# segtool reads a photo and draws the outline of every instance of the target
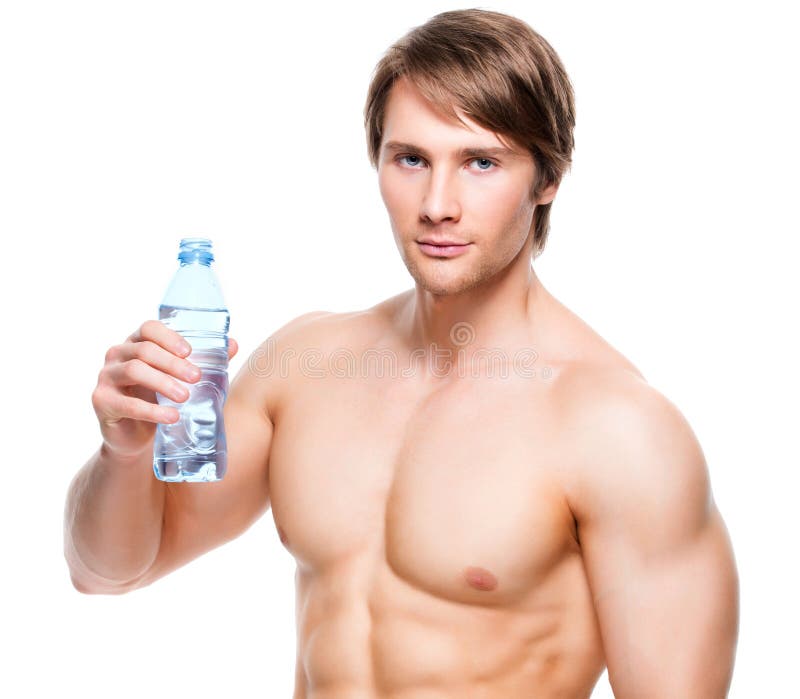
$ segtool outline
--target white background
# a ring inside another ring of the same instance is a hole
[[[242,350],[230,367],[232,377],[251,350],[288,319],[309,310],[355,311],[412,286],[398,254],[366,152],[362,111],[371,70],[390,43],[437,12],[462,5],[406,1],[383,6],[334,3],[148,2],[4,2],[0,10],[0,230],[3,236],[5,466],[3,483],[2,672],[3,696],[162,697],[291,697],[295,653],[293,561],[277,539],[271,512],[237,539],[140,591],[119,597],[81,595],[72,588],[62,553],[62,513],[68,482],[100,443],[90,397],[106,352],[155,312],[176,263],[177,241],[182,235],[207,235],[215,241],[216,267]],[[482,6],[520,16],[555,46],[576,88],[577,117],[575,162],[554,203],[549,244],[534,266],[547,288],[628,357],[688,418],[704,447],[715,497],[734,543],[741,584],[741,626],[731,698],[786,696],[795,688],[798,617],[796,490],[798,485],[797,254],[798,124],[795,27],[781,4],[568,2],[485,2]],[[604,673],[593,699],[612,696]]]

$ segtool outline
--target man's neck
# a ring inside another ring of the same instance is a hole
[[[418,286],[410,294],[403,314],[410,346],[424,351],[427,369],[438,376],[470,369],[477,360],[473,361],[473,353],[504,353],[512,360],[516,349],[534,346],[538,332],[538,318],[546,303],[548,295],[529,262],[527,266],[513,266],[486,283],[459,294],[447,295],[436,295]]]

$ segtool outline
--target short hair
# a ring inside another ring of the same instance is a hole
[[[385,52],[373,71],[364,110],[368,154],[372,167],[378,168],[386,105],[391,88],[398,78],[405,77],[446,117],[464,123],[455,110],[455,106],[482,126],[528,150],[533,157],[537,174],[530,190],[531,201],[550,184],[559,183],[571,166],[574,139],[575,113],[573,88],[559,57],[547,41],[522,20],[499,12],[480,9],[463,9],[443,12],[409,31]],[[543,251],[549,231],[550,203],[536,206],[532,226],[534,233],[532,256],[536,257]]]

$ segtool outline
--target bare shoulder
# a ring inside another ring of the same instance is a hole
[[[592,371],[599,377],[604,374],[611,379],[617,370],[621,378],[626,372],[644,379],[643,375],[634,363],[575,312],[551,294],[546,291],[543,314],[545,320],[548,355],[552,356],[557,366],[563,365],[570,370],[564,373],[569,377],[575,376],[578,380],[578,384]]]
[[[583,368],[564,381],[564,429],[570,440],[562,439],[569,456],[567,502],[573,513],[585,573],[600,627],[609,677],[615,696],[651,696],[653,687],[669,687],[669,696],[726,697],[738,631],[738,580],[732,542],[712,495],[704,456],[696,437],[682,412],[665,395],[631,372]]]
[[[329,351],[339,347],[353,349],[363,342],[374,338],[383,332],[392,319],[387,300],[369,308],[359,310],[339,312],[317,310],[300,315],[279,328],[265,341],[264,345],[270,344],[277,349],[299,352],[316,350]]]
[[[560,407],[560,424],[569,436],[566,475],[567,498],[578,523],[594,517],[609,516],[626,501],[636,498],[642,508],[680,505],[683,512],[704,516],[711,505],[711,490],[707,465],[699,440],[683,413],[668,397],[647,382],[637,373],[623,366],[573,367],[561,376],[557,387]]]
[[[251,381],[260,383],[260,393],[263,397],[267,411],[272,417],[277,416],[284,397],[289,395],[306,376],[320,377],[338,353],[354,353],[370,343],[379,343],[391,321],[391,316],[384,303],[362,310],[339,312],[320,310],[310,311],[291,319],[269,335],[251,354],[242,370],[247,372]]]

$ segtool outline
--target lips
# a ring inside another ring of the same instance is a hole
[[[424,238],[417,241],[420,243],[431,245],[442,246],[456,246],[469,244],[467,242],[449,239]]]
[[[418,242],[419,247],[422,252],[430,257],[441,258],[450,258],[458,256],[465,253],[469,248],[472,243],[462,243],[446,244],[451,241],[440,241],[437,243],[429,243],[424,241],[429,239],[425,239]]]

